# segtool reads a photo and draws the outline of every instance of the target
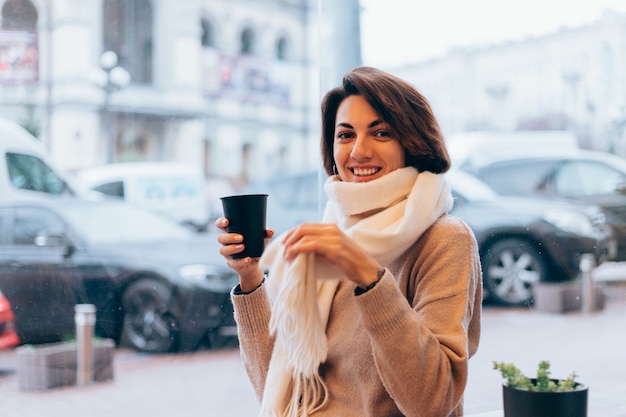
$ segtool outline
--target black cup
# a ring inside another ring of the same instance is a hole
[[[249,257],[261,257],[265,246],[267,194],[245,194],[222,197],[221,198],[224,213],[224,217],[228,219],[229,223],[227,231],[231,233],[240,233],[243,237],[244,251],[230,256],[234,259]]]

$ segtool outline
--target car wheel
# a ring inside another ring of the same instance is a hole
[[[161,282],[153,280],[141,280],[131,284],[122,296],[123,320],[121,339],[121,344],[142,352],[159,353],[170,352],[176,350],[179,337],[178,325],[175,319],[167,309],[167,303],[171,296],[171,290]]]
[[[501,304],[510,305],[526,305],[532,303],[533,285],[545,280],[548,270],[544,257],[533,245],[526,241],[512,238],[499,241],[492,245],[485,253],[483,261],[483,282],[488,295],[488,300]]]

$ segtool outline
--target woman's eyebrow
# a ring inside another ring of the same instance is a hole
[[[371,128],[383,123],[383,120],[381,119],[377,119],[369,124],[367,128]],[[348,128],[353,129],[353,126],[348,123],[341,122],[337,124],[336,127],[344,127]]]

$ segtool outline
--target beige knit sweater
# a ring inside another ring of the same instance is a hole
[[[354,295],[355,284],[342,280],[333,301],[326,332],[329,344],[327,361],[320,367],[320,373],[328,388],[329,396],[326,406],[314,415],[318,417],[385,417],[400,416],[442,417],[463,415],[462,399],[468,375],[468,361],[478,347],[482,298],[482,280],[477,245],[472,232],[461,220],[445,214],[431,226],[410,249],[388,267],[388,271],[373,289],[359,296]],[[257,396],[261,399],[273,346],[273,339],[269,334],[270,301],[263,285],[251,294],[232,296],[238,328],[242,359]]]

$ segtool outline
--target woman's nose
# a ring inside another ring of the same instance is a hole
[[[361,136],[357,138],[354,142],[352,150],[350,155],[353,159],[360,160],[367,159],[371,157],[371,148],[366,138]]]

